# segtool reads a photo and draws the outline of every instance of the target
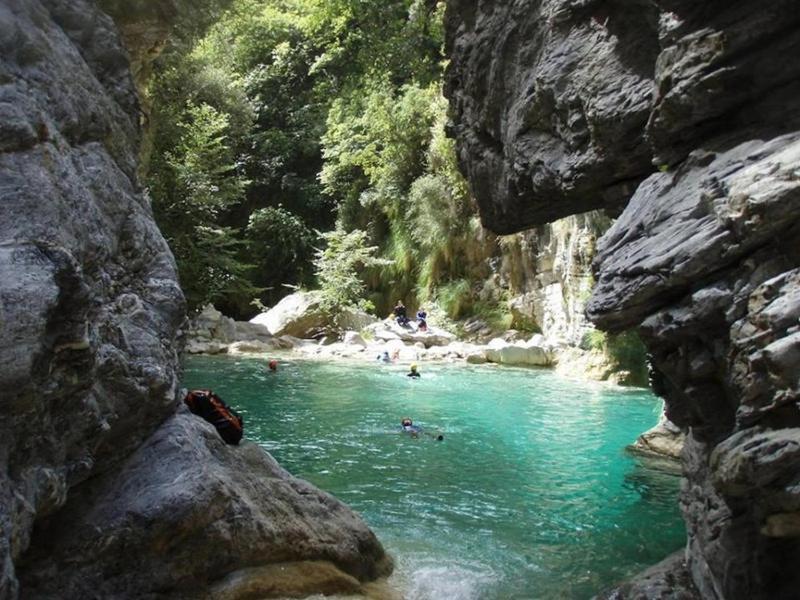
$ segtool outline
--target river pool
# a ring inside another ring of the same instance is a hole
[[[190,357],[185,365],[184,384],[189,387],[210,387],[244,416],[246,437],[264,447],[289,471],[334,494],[361,514],[396,560],[396,572],[390,581],[411,600],[583,599],[663,558],[684,545],[685,531],[677,509],[678,478],[672,469],[645,463],[623,450],[637,435],[657,422],[661,403],[646,390],[620,388],[563,378],[545,370],[421,363],[421,379],[408,378],[404,366],[282,360],[277,373],[269,373],[262,358]],[[424,430],[418,439],[399,433],[400,419],[408,415]]]

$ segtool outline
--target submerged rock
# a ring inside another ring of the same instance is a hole
[[[702,597],[692,581],[686,562],[685,552],[681,551],[673,554],[620,586],[597,595],[593,600],[700,600]]]

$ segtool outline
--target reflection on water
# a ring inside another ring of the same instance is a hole
[[[275,373],[269,373],[260,360],[204,357],[190,359],[185,374],[186,385],[212,387],[245,415],[246,435],[266,448],[290,471],[331,492],[361,513],[396,559],[398,568],[390,581],[410,599],[585,598],[679,549],[685,538],[677,507],[678,477],[627,454],[623,448],[656,422],[661,404],[648,393],[562,379],[542,370],[422,364],[422,379],[409,380],[403,367],[287,362]],[[424,434],[416,439],[400,434],[400,419],[408,415],[426,431],[445,434],[441,443]]]

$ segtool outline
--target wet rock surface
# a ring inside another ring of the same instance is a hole
[[[88,0],[4,0],[0,5],[0,317],[0,583],[0,598],[200,597],[202,585],[243,568],[322,561],[356,582],[383,573],[389,567],[381,547],[360,521],[335,500],[284,474],[257,447],[226,448],[200,420],[176,414],[179,331],[186,314],[172,255],[154,223],[149,202],[137,179],[141,112],[127,54],[114,21]]]
[[[692,581],[686,565],[686,561],[683,552],[678,552],[616,588],[607,591],[596,596],[594,600],[699,600],[701,596]]]
[[[586,311],[603,330],[618,331],[637,326],[658,372],[656,391],[666,399],[666,416],[687,433],[683,457],[684,476],[681,504],[689,533],[685,567],[702,598],[749,599],[793,598],[800,583],[796,570],[784,568],[800,559],[797,440],[800,423],[800,291],[800,111],[797,107],[800,62],[786,57],[797,55],[799,14],[794,3],[656,1],[650,4],[657,18],[640,15],[638,28],[624,29],[619,25],[644,5],[586,1],[466,2],[450,0],[447,27],[452,58],[447,93],[453,101],[461,164],[479,199],[483,221],[498,231],[517,229],[572,211],[605,206],[622,172],[616,166],[627,162],[626,181],[639,184],[617,222],[599,242],[594,267],[596,287]],[[532,119],[529,129],[518,126],[518,114],[544,115],[539,97],[555,97],[555,119]],[[589,47],[596,53],[591,83],[577,60]],[[572,98],[590,115],[570,121],[567,101]],[[625,61],[629,48],[641,48],[636,62]],[[599,115],[612,124],[613,140],[603,137],[609,130]],[[531,135],[543,143],[525,145]]]

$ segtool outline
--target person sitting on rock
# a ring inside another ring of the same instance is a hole
[[[421,376],[417,369],[417,365],[415,363],[410,365],[410,371],[411,372],[407,373],[407,377],[418,378]]]
[[[417,322],[417,330],[421,332],[427,332],[427,324],[426,320],[427,318],[427,314],[424,308],[420,307],[416,314]]]
[[[401,300],[398,300],[393,312],[395,316],[397,324],[404,327],[410,322],[407,316],[407,310]]]

